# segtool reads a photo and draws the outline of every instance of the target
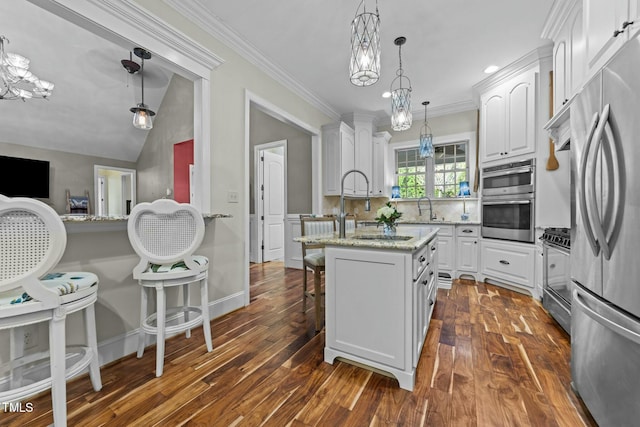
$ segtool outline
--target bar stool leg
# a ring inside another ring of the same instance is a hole
[[[320,269],[315,268],[314,271],[314,289],[315,295],[314,299],[315,307],[316,331],[320,331],[322,328],[322,319],[323,317],[321,299],[321,278],[320,273],[321,275]]]
[[[156,376],[158,377],[162,376],[164,363],[165,341],[166,304],[166,294],[163,286],[161,283],[156,286],[157,301],[156,314],[156,337],[157,335],[156,344]]]

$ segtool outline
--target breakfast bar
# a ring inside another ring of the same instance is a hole
[[[428,226],[402,227],[397,235],[385,236],[381,230],[374,227],[364,227],[356,229],[342,238],[337,235],[306,236],[295,240],[325,244],[325,269],[326,340],[324,352],[325,361],[332,364],[336,358],[391,374],[397,379],[401,388],[413,391],[416,369],[436,299],[437,277],[437,227]]]

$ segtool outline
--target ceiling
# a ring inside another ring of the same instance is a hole
[[[280,0],[276,3],[262,0],[164,0],[203,28],[242,52],[245,57],[288,86],[333,118],[352,112],[371,112],[377,115],[380,124],[389,123],[390,101],[381,96],[389,87],[399,65],[398,50],[392,40],[403,35],[408,39],[402,49],[402,61],[405,74],[411,81],[414,117],[417,121],[423,114],[422,100],[430,100],[429,115],[473,108],[472,86],[487,77],[482,70],[490,64],[505,66],[547,42],[540,38],[544,22],[554,0],[394,0],[379,0],[382,69],[380,81],[370,87],[355,87],[348,79],[350,25],[358,7],[358,1],[326,0],[320,4],[306,0]],[[26,1],[0,2],[0,15],[5,17],[0,33],[12,42],[5,49],[31,58],[31,70],[41,78],[55,83],[55,90],[49,100],[0,101],[0,141],[123,160],[136,161],[148,132],[133,128],[129,109],[141,100],[139,75],[129,75],[120,63],[134,46],[117,46]],[[145,62],[145,103],[157,112],[172,74],[152,59]],[[375,7],[375,0],[366,0],[367,11]]]
[[[550,42],[540,38],[545,20],[554,0],[379,0],[382,69],[380,81],[370,87],[357,87],[351,84],[348,77],[351,22],[355,16],[360,0],[325,0],[320,3],[307,0],[279,0],[275,2],[260,0],[164,0],[201,24],[229,30],[228,38],[252,48],[327,105],[338,115],[358,111],[370,111],[389,122],[390,100],[381,98],[382,92],[388,91],[399,65],[398,47],[392,42],[400,35],[408,39],[402,49],[402,63],[405,74],[411,81],[414,116],[423,117],[424,111],[421,102],[429,100],[429,112],[474,108],[472,101],[472,86],[488,76],[482,72],[489,65],[506,66],[534,49]],[[364,0],[367,11],[375,10],[376,0]]]
[[[129,58],[129,52],[134,46],[118,46],[45,10],[26,1],[0,1],[0,16],[5,17],[0,31],[11,43],[5,45],[5,50],[23,55],[31,60],[30,71],[42,79],[53,82],[55,86],[51,97],[47,99],[0,101],[0,141],[42,148],[135,162],[149,133],[133,127],[130,108],[141,102],[140,75],[129,75],[119,61]],[[157,113],[171,77],[172,73],[158,66],[153,57],[145,62],[145,103]],[[139,58],[132,56],[139,63]]]

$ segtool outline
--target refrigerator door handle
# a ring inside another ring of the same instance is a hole
[[[606,304],[600,302],[594,298],[578,291],[578,289],[574,289],[572,303],[577,304],[582,311],[594,320],[614,332],[640,345],[640,334],[637,333],[623,326],[619,323],[599,313],[592,308],[590,304],[598,304],[608,310],[612,310]],[[612,311],[611,314],[616,314]]]
[[[601,216],[596,201],[596,174],[597,162],[595,158],[591,164],[591,169],[590,184],[587,188],[589,206],[591,210],[590,214],[594,213],[592,225],[598,243],[603,252],[603,256],[608,260],[610,259],[610,252],[602,220],[604,216],[604,208]],[[594,153],[598,153],[602,142],[603,136],[607,127],[609,127],[608,121],[610,110],[610,105],[606,104],[600,117],[600,121],[594,135],[595,144]]]
[[[587,135],[585,146],[582,153],[579,182],[580,184],[579,197],[580,210],[584,226],[585,235],[594,255],[597,257],[600,249],[592,230],[589,208],[587,204],[586,184],[587,180],[587,163],[590,152],[591,144],[593,140],[594,134],[598,125],[599,116],[596,111],[593,116]]]
[[[609,179],[616,182],[613,188],[612,213],[611,221],[607,235],[605,248],[602,249],[606,260],[610,259],[614,244],[613,235],[620,219],[621,207],[624,206],[624,193],[621,175],[621,168],[619,162],[618,149],[609,121],[605,127],[605,136],[608,142],[607,146],[610,150],[611,158],[611,167],[609,170]]]

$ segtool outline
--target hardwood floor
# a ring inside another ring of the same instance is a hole
[[[181,335],[167,341],[164,376],[155,378],[155,348],[148,348],[141,360],[131,355],[101,368],[103,390],[95,393],[87,376],[67,384],[69,426],[176,426],[313,426],[596,426],[570,388],[570,339],[535,301],[524,295],[483,283],[455,281],[451,290],[438,290],[438,299],[418,368],[415,392],[402,391],[395,379],[339,361],[333,365],[323,362],[324,331],[315,335],[313,303],[306,315],[301,312],[301,270],[285,269],[282,262],[251,266],[251,305],[212,321],[214,348],[213,353],[206,353],[201,327],[195,330],[190,340]],[[30,413],[0,413],[0,426],[40,426],[52,423],[50,393],[29,399],[35,410]]]

